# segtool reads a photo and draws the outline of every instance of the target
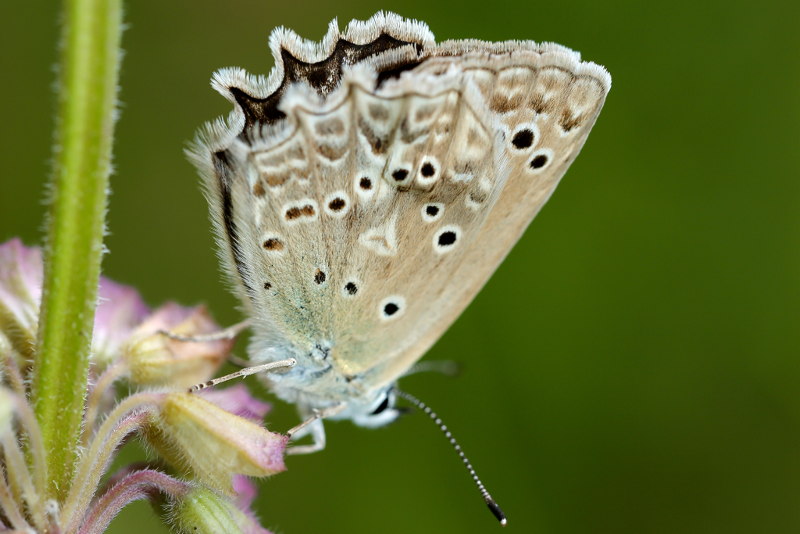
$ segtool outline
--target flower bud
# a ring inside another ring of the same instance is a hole
[[[235,474],[259,477],[267,476],[285,470],[283,457],[288,437],[270,432],[258,424],[230,413],[197,395],[186,393],[170,393],[165,396],[158,419],[146,434],[148,440],[161,456],[176,467],[191,472],[200,482],[228,493],[232,492],[231,477]]]
[[[171,339],[158,331],[163,330],[184,336],[196,336],[218,331],[219,328],[203,307],[188,308],[172,303],[168,303],[160,308],[138,328],[126,350],[126,359],[130,372],[130,381],[135,384],[148,386],[161,385],[184,388],[196,383],[205,381],[213,375],[227,357],[233,345],[233,340],[220,340],[205,342],[184,341]]]
[[[241,514],[228,498],[221,496],[206,488],[198,487],[176,502],[171,514],[172,523],[178,532],[189,534],[217,534],[221,533],[238,534],[245,534],[240,526],[242,522],[240,518]]]

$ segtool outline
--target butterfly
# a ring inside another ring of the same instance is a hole
[[[248,355],[254,364],[291,360],[294,366],[264,376],[270,388],[281,399],[296,404],[315,442],[293,452],[311,452],[325,446],[322,418],[348,419],[367,428],[386,424],[398,417],[396,381],[417,362],[474,298],[545,203],[586,140],[610,88],[610,76],[602,66],[580,60],[579,54],[558,44],[515,41],[492,43],[475,40],[436,41],[426,24],[381,11],[366,21],[351,21],[342,33],[334,19],[321,43],[305,40],[286,28],[274,29],[269,41],[276,65],[268,76],[254,76],[237,67],[216,71],[211,85],[235,106],[230,115],[204,126],[189,153],[202,177],[222,263],[253,329]]]

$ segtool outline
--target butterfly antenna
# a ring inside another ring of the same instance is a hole
[[[475,470],[463,451],[461,447],[448,428],[439,417],[427,404],[410,394],[399,390],[395,390],[396,394],[409,402],[429,416],[444,434],[462,461],[477,487],[491,512],[495,516],[502,526],[507,525],[507,518],[495,500],[491,496],[478,476]]]

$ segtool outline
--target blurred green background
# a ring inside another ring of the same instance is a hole
[[[308,38],[321,39],[329,19],[366,18],[380,8],[427,21],[438,38],[529,39],[562,42],[611,70],[615,84],[591,138],[552,200],[477,299],[426,358],[462,361],[465,370],[457,380],[435,375],[410,377],[402,384],[440,412],[509,516],[509,531],[531,533],[781,533],[800,532],[800,177],[800,65],[797,4],[786,2],[503,2],[361,2],[128,1],[122,86],[105,275],[139,288],[152,306],[171,298],[186,303],[207,302],[222,325],[240,319],[220,278],[198,180],[181,151],[200,123],[228,112],[231,106],[207,86],[211,72],[233,64],[263,74],[273,65],[265,42],[271,28],[284,24]],[[288,458],[289,471],[264,482],[257,503],[264,524],[280,533],[498,532],[449,444],[424,417],[412,415],[383,430],[367,431],[346,423],[328,424],[328,449],[317,455]],[[2,142],[0,146],[0,241],[19,235],[29,244],[40,243],[52,132],[59,15],[56,2],[0,2]],[[127,509],[112,525],[112,533],[165,532],[143,503]],[[297,422],[291,406],[276,404],[270,427],[282,431]]]

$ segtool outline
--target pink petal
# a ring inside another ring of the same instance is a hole
[[[42,260],[41,251],[34,247],[25,247],[19,239],[15,238],[0,245],[0,308],[5,308],[17,326],[29,333],[34,333],[38,325],[38,311],[42,288]]]
[[[238,508],[243,511],[247,511],[255,498],[257,494],[257,486],[246,476],[237,474],[232,477],[232,487],[236,495],[235,502]]]
[[[133,331],[145,318],[149,314],[149,309],[135,288],[117,283],[101,276],[98,292],[98,306],[96,311],[93,344],[94,351],[99,359],[112,359],[119,353],[119,349],[131,335]]]
[[[271,408],[271,405],[257,399],[252,396],[245,385],[240,383],[228,388],[222,389],[205,390],[201,393],[203,397],[228,412],[255,422],[260,423]]]
[[[250,479],[242,475],[234,475],[232,478],[232,484],[235,494],[234,503],[244,516],[244,519],[240,525],[244,534],[272,534],[261,526],[255,514],[251,509],[251,505],[257,494],[257,487]]]

